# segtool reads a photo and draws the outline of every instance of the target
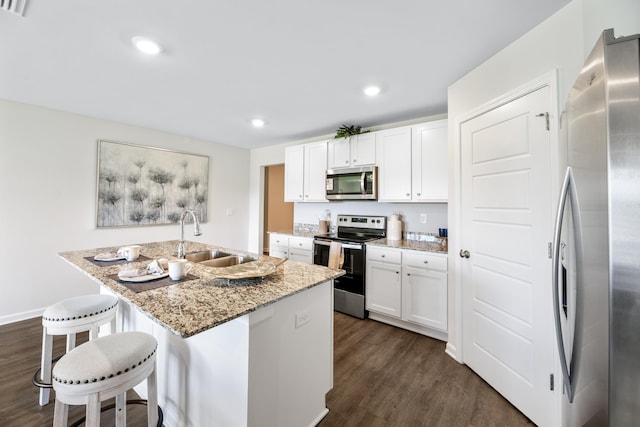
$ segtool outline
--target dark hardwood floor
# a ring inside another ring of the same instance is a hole
[[[459,364],[445,354],[443,342],[370,320],[363,321],[336,312],[335,317],[335,340],[334,387],[327,397],[329,413],[319,425],[323,427],[344,426],[529,426],[533,424],[467,367]],[[53,417],[53,391],[52,403],[44,407],[38,406],[38,389],[31,384],[32,377],[40,362],[41,318],[36,318],[0,327],[0,426],[13,427],[51,426]],[[128,426],[146,426],[146,408],[139,405],[128,405]],[[70,424],[84,415],[84,406],[73,406],[69,412]],[[54,355],[64,353],[64,337],[54,337]],[[112,411],[105,411],[102,420],[102,426],[114,426]],[[87,340],[86,334],[78,339],[79,343]]]
[[[40,363],[42,332],[41,317],[0,326],[0,341],[2,345],[0,349],[0,426],[7,427],[27,427],[52,426],[54,407],[54,393],[52,389],[50,404],[42,407],[38,404],[39,389],[32,384],[32,378]],[[127,405],[127,426],[146,426],[146,406],[140,405]],[[69,411],[69,425],[83,417],[85,413],[85,406],[72,406]],[[54,357],[63,354],[65,350],[65,337],[57,336],[54,339]],[[114,410],[109,410],[102,413],[101,426],[115,426]],[[88,340],[88,333],[78,334],[77,345]],[[127,397],[131,399],[139,399],[135,392],[130,392]],[[113,399],[104,403],[103,407],[113,403]]]
[[[334,332],[334,388],[327,394],[327,406],[330,412],[318,426],[322,427],[372,426],[447,426],[533,426],[529,420],[465,365],[460,365],[444,352],[446,343],[371,320],[360,320],[336,312]]]

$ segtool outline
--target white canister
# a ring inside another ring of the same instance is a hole
[[[393,214],[387,224],[387,240],[402,240],[402,222],[399,215]]]

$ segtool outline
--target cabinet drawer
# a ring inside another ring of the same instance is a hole
[[[366,256],[367,260],[377,261],[382,262],[389,263],[400,264],[402,259],[402,253],[400,250],[396,250],[388,248],[380,247],[367,246],[366,251]]]
[[[313,248],[313,239],[301,237],[289,237],[289,245],[290,249],[297,249],[312,250]]]
[[[442,271],[447,271],[447,256],[441,256],[419,251],[405,251],[404,255],[403,264],[408,267],[419,268]]]
[[[270,234],[270,245],[272,245],[283,246],[288,247],[289,243],[289,237],[285,235],[277,234]]]

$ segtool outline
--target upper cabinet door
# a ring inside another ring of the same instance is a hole
[[[333,169],[347,167],[356,167],[368,165],[374,165],[376,161],[375,133],[365,133],[349,137],[336,139],[328,141],[328,162],[327,169]]]
[[[350,157],[350,143],[349,138],[339,138],[332,140],[328,141],[328,162],[327,169],[332,169],[344,167],[349,167],[351,162]]]
[[[350,144],[351,150],[350,149],[351,165],[356,166],[374,165],[376,162],[376,158],[375,133],[364,133],[351,138]]]
[[[327,141],[316,143],[304,144],[304,202],[326,202],[326,186],[327,152]]]
[[[411,187],[411,128],[405,127],[376,132],[376,156],[378,167],[378,201],[395,202],[410,201],[412,192]]]
[[[447,120],[439,120],[412,127],[412,200],[423,202],[446,202],[448,198],[448,135]]]
[[[299,202],[304,200],[304,145],[296,145],[285,148],[285,182],[284,199],[288,202]]]

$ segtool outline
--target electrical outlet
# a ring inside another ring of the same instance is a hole
[[[299,328],[306,324],[310,321],[310,316],[308,312],[302,312],[300,313],[296,313],[295,318],[295,328]]]
[[[421,213],[420,216],[420,223],[425,224],[427,223],[427,214],[425,213]]]

